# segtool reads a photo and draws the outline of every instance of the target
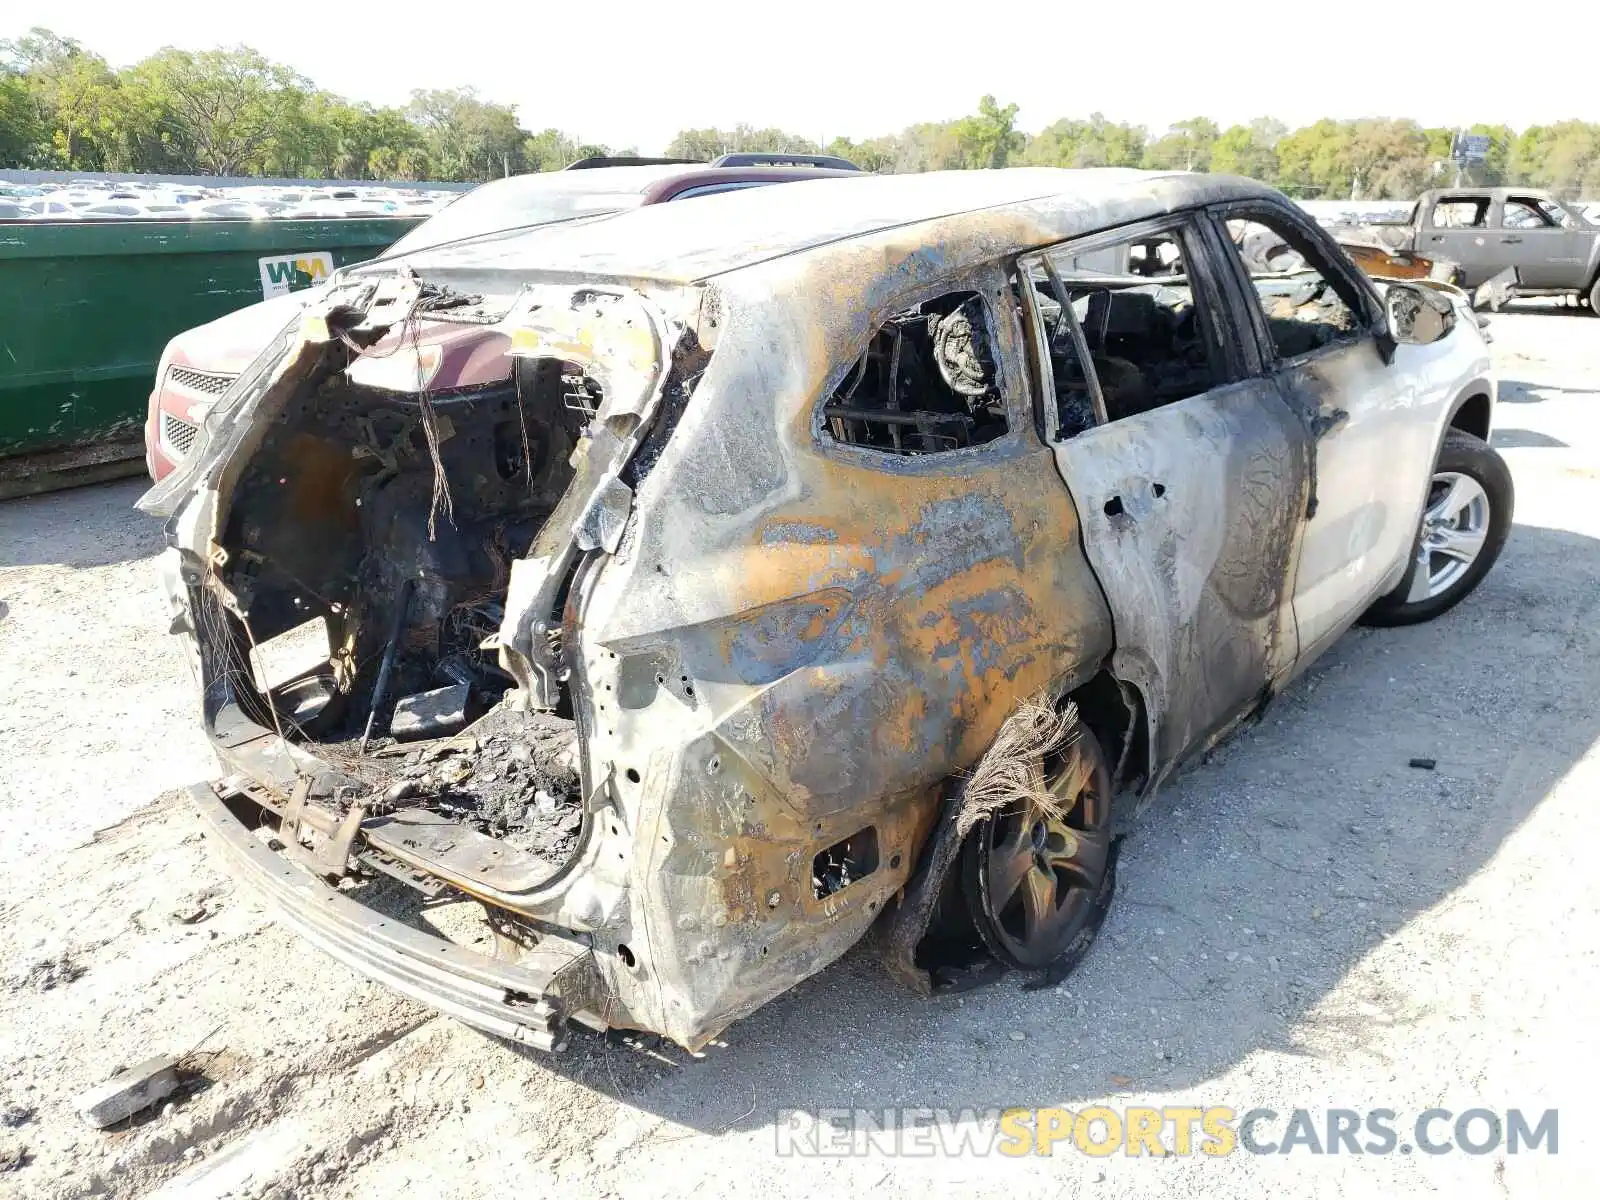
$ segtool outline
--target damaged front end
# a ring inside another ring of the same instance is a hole
[[[589,677],[609,652],[585,639],[583,606],[603,560],[619,550],[638,482],[650,469],[708,360],[696,338],[700,290],[603,284],[522,286],[506,297],[463,293],[399,272],[343,282],[257,361],[209,416],[190,461],[140,502],[147,511],[170,516],[165,578],[176,632],[187,635],[202,686],[204,721],[227,778],[194,794],[212,834],[236,868],[273,894],[298,929],[354,967],[484,1029],[550,1049],[559,1045],[564,1020],[656,1030],[695,1046],[737,1014],[671,991],[652,967],[632,875],[639,830],[617,783],[640,774],[592,745],[617,679]],[[399,879],[429,899],[470,897],[482,903],[491,956],[420,933],[360,902],[363,890],[384,879]]]

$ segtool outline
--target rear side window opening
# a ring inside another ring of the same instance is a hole
[[[1004,397],[999,385],[998,360],[992,315],[984,298],[974,290],[948,292],[895,313],[876,331],[862,355],[823,406],[823,436],[831,441],[903,457],[950,452],[994,441],[1009,432]]]

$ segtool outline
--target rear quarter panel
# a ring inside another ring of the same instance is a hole
[[[863,933],[911,871],[933,819],[943,780],[974,763],[1019,703],[1110,652],[1110,615],[1080,550],[1077,514],[1030,419],[1019,328],[1003,271],[979,271],[968,283],[931,285],[942,267],[938,251],[911,235],[888,254],[862,247],[831,289],[807,288],[786,260],[733,276],[705,327],[719,344],[663,458],[637,491],[637,536],[603,572],[585,616],[584,659],[598,708],[590,761],[614,764],[634,838],[633,954],[645,946],[660,989],[640,988],[631,998],[689,1041],[748,1011],[838,956]],[[1002,440],[952,454],[905,459],[819,441],[812,428],[816,403],[851,366],[884,316],[914,299],[958,286],[976,288],[1001,302],[998,336],[1013,431]],[[817,851],[869,824],[877,827],[881,866],[875,875],[824,899],[811,894],[811,861]]]

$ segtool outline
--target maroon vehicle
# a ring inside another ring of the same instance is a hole
[[[483,184],[454,201],[392,245],[378,261],[391,260],[447,244],[477,240],[554,222],[592,220],[635,208],[740,189],[807,179],[858,176],[864,173],[846,159],[823,155],[739,153],[725,155],[710,163],[671,158],[599,157],[580,160],[562,171],[515,176]],[[158,364],[145,427],[146,461],[151,478],[160,481],[185,457],[208,410],[252,360],[282,331],[325,284],[263,301],[181,333],[169,341]]]

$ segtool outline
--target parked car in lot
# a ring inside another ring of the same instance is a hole
[[[614,158],[586,160],[565,171],[519,176],[491,182],[462,195],[397,242],[384,257],[394,259],[447,242],[466,240],[547,223],[598,217],[642,206],[705,196],[731,190],[837,175],[852,177],[861,174],[843,159],[798,155],[728,155],[714,163]],[[157,369],[146,425],[146,462],[152,477],[159,480],[184,456],[209,406],[308,300],[306,292],[269,299],[182,333],[168,343]],[[304,215],[330,215],[322,210],[307,210]],[[341,208],[331,215],[351,215]]]
[[[135,202],[124,201],[88,206],[78,211],[84,219],[137,219],[168,220],[185,218],[187,214],[181,205],[147,201]]]
[[[1424,192],[1414,206],[1409,220],[1398,224],[1376,224],[1372,228],[1388,235],[1392,251],[1408,251],[1459,265],[1463,287],[1475,288],[1510,268],[1516,272],[1515,295],[1571,295],[1587,300],[1592,311],[1600,315],[1600,226],[1592,224],[1580,210],[1544,192],[1525,188],[1454,188]]]
[[[204,721],[226,778],[192,790],[209,838],[234,871],[270,894],[288,922],[350,966],[485,1030],[548,1049],[562,1045],[566,1023],[653,1030],[691,1048],[835,959],[872,929],[892,971],[921,990],[996,965],[1063,970],[1085,952],[1114,892],[1113,822],[1180,766],[1262,710],[1357,619],[1397,625],[1437,616],[1471,592],[1497,557],[1512,521],[1512,481],[1488,440],[1495,397],[1485,345],[1461,291],[1432,281],[1371,282],[1309,217],[1268,187],[1226,176],[1019,169],[814,181],[438,245],[343,271],[212,410],[187,461],[140,502],[168,520],[167,601],[202,684]],[[493,954],[419,930],[363,903],[375,880],[478,906]],[[1229,234],[1232,221],[1265,227],[1303,258],[1300,269],[1252,275]]]
[[[69,199],[58,195],[40,198],[32,203],[32,215],[37,218],[54,221],[77,219],[81,209],[87,206],[89,202],[76,198]]]

